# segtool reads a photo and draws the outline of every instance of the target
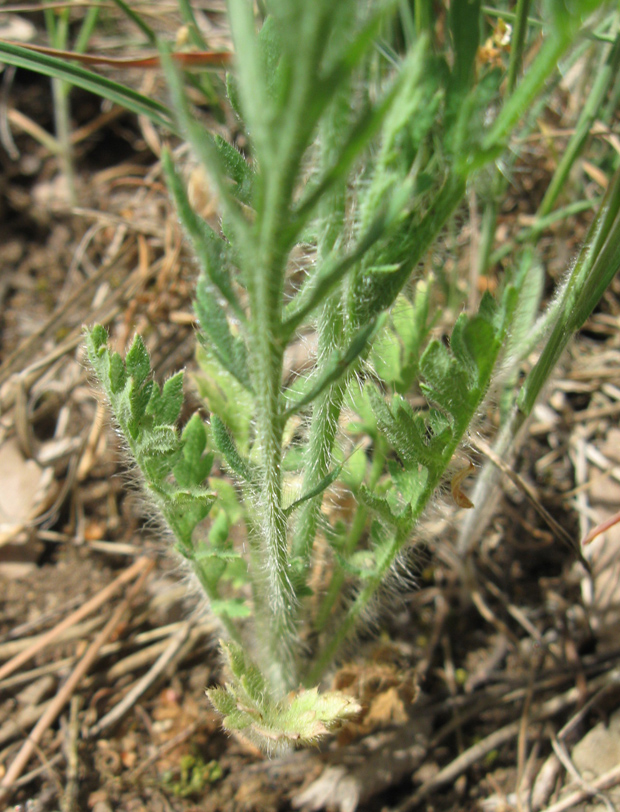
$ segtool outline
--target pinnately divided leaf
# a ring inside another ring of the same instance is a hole
[[[292,744],[314,744],[344,722],[355,717],[361,710],[360,705],[351,697],[336,691],[327,692],[319,694],[317,688],[295,691],[280,702],[272,699],[263,678],[258,670],[246,657],[240,647],[234,644],[221,642],[227,658],[232,679],[224,688],[212,688],[207,691],[207,695],[215,708],[224,716],[224,728],[241,734],[262,749],[273,754],[284,751]]]
[[[395,526],[401,524],[404,518],[402,499],[411,506],[410,521],[415,521],[438,484],[484,397],[516,303],[514,289],[507,288],[500,308],[490,297],[483,297],[478,314],[473,317],[460,316],[455,325],[449,347],[438,340],[431,341],[420,359],[420,371],[423,377],[422,390],[430,402],[430,408],[416,413],[405,399],[396,394],[389,405],[373,386],[368,387],[369,397],[378,425],[400,457],[404,470],[403,474],[392,468],[393,486],[401,496],[389,495],[386,500],[361,488],[360,497],[380,518]]]
[[[192,559],[194,554],[193,535],[198,524],[208,515],[215,497],[203,484],[212,466],[212,455],[204,453],[206,445],[206,432],[199,415],[194,415],[180,437],[176,424],[183,402],[183,373],[179,372],[166,381],[161,391],[152,378],[150,359],[147,349],[139,335],[135,338],[124,362],[118,353],[111,353],[107,347],[107,334],[102,327],[96,326],[86,333],[87,350],[91,364],[109,399],[115,417],[144,476],[145,485],[175,534],[184,556]],[[177,475],[173,481],[170,476],[173,471]]]

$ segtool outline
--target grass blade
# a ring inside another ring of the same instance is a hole
[[[66,61],[50,56],[4,41],[0,41],[0,57],[2,62],[54,78],[62,80],[107,99],[138,115],[144,115],[154,123],[175,134],[177,130],[172,114],[166,106],[126,86]]]

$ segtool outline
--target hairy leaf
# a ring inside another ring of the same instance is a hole
[[[233,472],[237,474],[249,484],[255,484],[256,480],[255,474],[247,461],[243,459],[239,452],[233,439],[224,424],[216,414],[212,416],[211,424],[214,442]]]
[[[222,643],[233,679],[223,688],[212,688],[207,691],[207,695],[214,706],[224,717],[224,728],[238,732],[268,752],[276,753],[285,749],[291,744],[314,744],[332,730],[358,714],[361,708],[353,698],[336,691],[319,694],[317,689],[295,691],[280,701],[275,701],[269,694],[264,680],[259,671],[245,656],[240,647],[230,643]]]

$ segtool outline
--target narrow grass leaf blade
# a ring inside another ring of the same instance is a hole
[[[154,123],[173,133],[178,133],[170,110],[158,102],[126,86],[61,59],[32,51],[8,42],[0,41],[0,61],[18,67],[54,78],[64,80],[71,84],[82,88],[96,95],[109,100],[138,115],[144,115]]]
[[[157,38],[155,31],[146,23],[142,16],[141,16],[136,12],[123,0],[112,0],[130,20],[135,23],[138,28],[142,31],[151,45],[156,46]]]
[[[575,331],[581,327],[596,305],[600,297],[620,267],[620,169],[610,183],[598,213],[590,228],[582,249],[557,306],[558,315],[550,335],[538,361],[528,376],[519,394],[518,407],[525,415],[529,415],[544,385]]]

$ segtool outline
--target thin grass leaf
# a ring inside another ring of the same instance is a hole
[[[610,183],[598,213],[588,232],[580,254],[561,295],[552,307],[557,313],[553,327],[538,361],[528,376],[519,394],[517,404],[523,414],[529,415],[544,385],[576,330],[580,328],[588,317],[620,267],[620,170],[618,170]]]
[[[78,35],[75,41],[74,49],[77,53],[81,53],[85,52],[98,20],[99,16],[100,6],[96,5],[87,9],[84,19],[80,27]]]
[[[566,147],[563,151],[551,181],[546,191],[537,213],[537,217],[544,218],[549,214],[566,183],[568,176],[590,135],[591,128],[600,115],[601,109],[611,84],[616,81],[620,67],[620,34],[618,34],[614,43],[607,48],[602,56],[601,62],[595,75],[594,83],[587,96],[574,131]]]
[[[36,52],[4,41],[0,41],[0,60],[5,63],[57,79],[63,80],[103,98],[107,99],[138,115],[143,115],[156,124],[173,133],[178,134],[172,114],[169,109],[162,104],[126,86],[61,59]]]
[[[130,20],[135,23],[138,28],[143,32],[149,44],[153,46],[157,46],[157,36],[155,32],[145,21],[143,17],[136,12],[123,0],[112,0]]]
[[[208,45],[197,23],[191,4],[188,0],[178,0],[179,9],[183,20],[189,31],[189,36],[193,45],[201,49],[207,49]]]

